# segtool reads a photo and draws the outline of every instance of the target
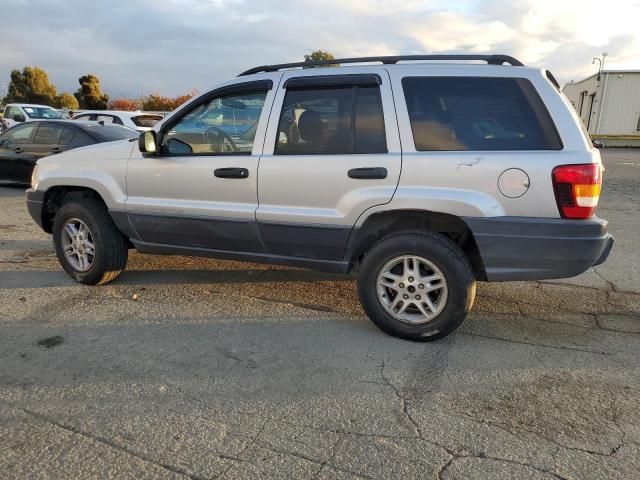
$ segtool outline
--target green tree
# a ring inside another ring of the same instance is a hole
[[[71,110],[76,110],[79,108],[79,104],[76,98],[72,93],[64,92],[56,97],[56,107],[61,108],[65,108]]]
[[[80,87],[74,95],[78,101],[80,108],[95,110],[104,110],[108,107],[109,95],[101,93],[100,82],[97,76],[93,74],[88,74],[79,78]]]
[[[11,80],[8,89],[7,95],[4,99],[4,103],[20,102],[25,103],[33,103],[49,105],[54,105],[56,101],[56,87],[50,83],[46,72],[35,65],[34,67],[24,67],[22,71],[16,69],[11,72]]]
[[[331,53],[321,50],[317,50],[309,54],[304,56],[305,62],[309,62],[326,61],[335,60],[335,57]],[[340,64],[329,64],[325,66],[334,67],[338,67]]]

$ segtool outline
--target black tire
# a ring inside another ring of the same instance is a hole
[[[128,256],[128,247],[126,239],[113,222],[104,204],[98,199],[88,196],[81,197],[75,195],[67,197],[55,215],[53,226],[53,239],[57,257],[65,271],[78,282],[90,285],[99,285],[108,283],[116,279],[126,267]],[[77,271],[65,256],[62,244],[62,230],[66,222],[72,218],[76,218],[84,222],[91,232],[95,247],[95,255],[91,267],[86,271]]]
[[[358,291],[361,303],[368,317],[383,331],[393,336],[414,341],[433,341],[445,337],[454,331],[463,321],[472,307],[475,296],[476,284],[471,266],[466,256],[459,246],[443,235],[433,232],[403,232],[395,233],[381,239],[369,249],[361,263],[358,279]],[[444,308],[435,318],[425,323],[410,324],[394,318],[383,306],[377,294],[377,278],[384,265],[393,259],[403,255],[416,255],[428,260],[440,269],[446,281],[448,292]]]

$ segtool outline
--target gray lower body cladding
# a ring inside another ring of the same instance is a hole
[[[183,218],[129,214],[137,238],[131,238],[137,248],[144,253],[168,253],[218,257],[305,267],[331,272],[348,272],[352,259],[344,257],[351,229],[332,226],[265,223],[227,219]],[[520,217],[467,218],[463,219],[471,231],[477,244],[488,281],[533,280],[572,277],[605,260],[613,244],[613,237],[606,232],[607,222],[601,219],[575,220]],[[125,232],[129,237],[133,232]]]
[[[351,228],[315,225],[270,224],[224,219],[187,218],[130,214],[123,211],[111,211],[112,218],[118,227],[142,253],[175,254],[216,257],[306,267],[318,270],[347,273],[352,260],[344,257]],[[477,244],[488,281],[532,280],[573,277],[605,261],[612,247],[614,239],[607,231],[607,222],[595,217],[589,220],[576,220],[518,217],[468,218],[463,219],[471,231]],[[44,192],[28,190],[26,195],[28,212],[41,228]]]
[[[472,232],[480,253],[488,281],[533,280],[573,277],[592,267],[605,261],[612,247],[614,239],[606,230],[607,221],[594,217],[588,220],[576,220],[521,217],[496,217],[492,218],[463,218]]]

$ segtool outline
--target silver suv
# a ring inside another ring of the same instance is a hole
[[[26,200],[33,219],[52,236],[61,265],[79,283],[102,284],[115,279],[125,268],[129,247],[143,253],[193,255],[290,265],[343,273],[357,273],[359,295],[366,314],[385,332],[406,339],[426,341],[442,338],[457,328],[473,305],[476,281],[532,280],[574,276],[605,260],[614,242],[604,221],[594,216],[603,175],[600,157],[552,75],[503,55],[438,55],[434,56],[374,57],[256,67],[187,103],[141,136],[138,142],[117,141],[71,151],[39,161]],[[340,64],[341,68],[323,68],[327,63]]]

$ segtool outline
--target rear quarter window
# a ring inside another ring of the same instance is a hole
[[[455,151],[558,150],[563,147],[551,118],[540,97],[531,83],[527,79],[490,77],[405,77],[402,83],[416,150],[421,151]]]

